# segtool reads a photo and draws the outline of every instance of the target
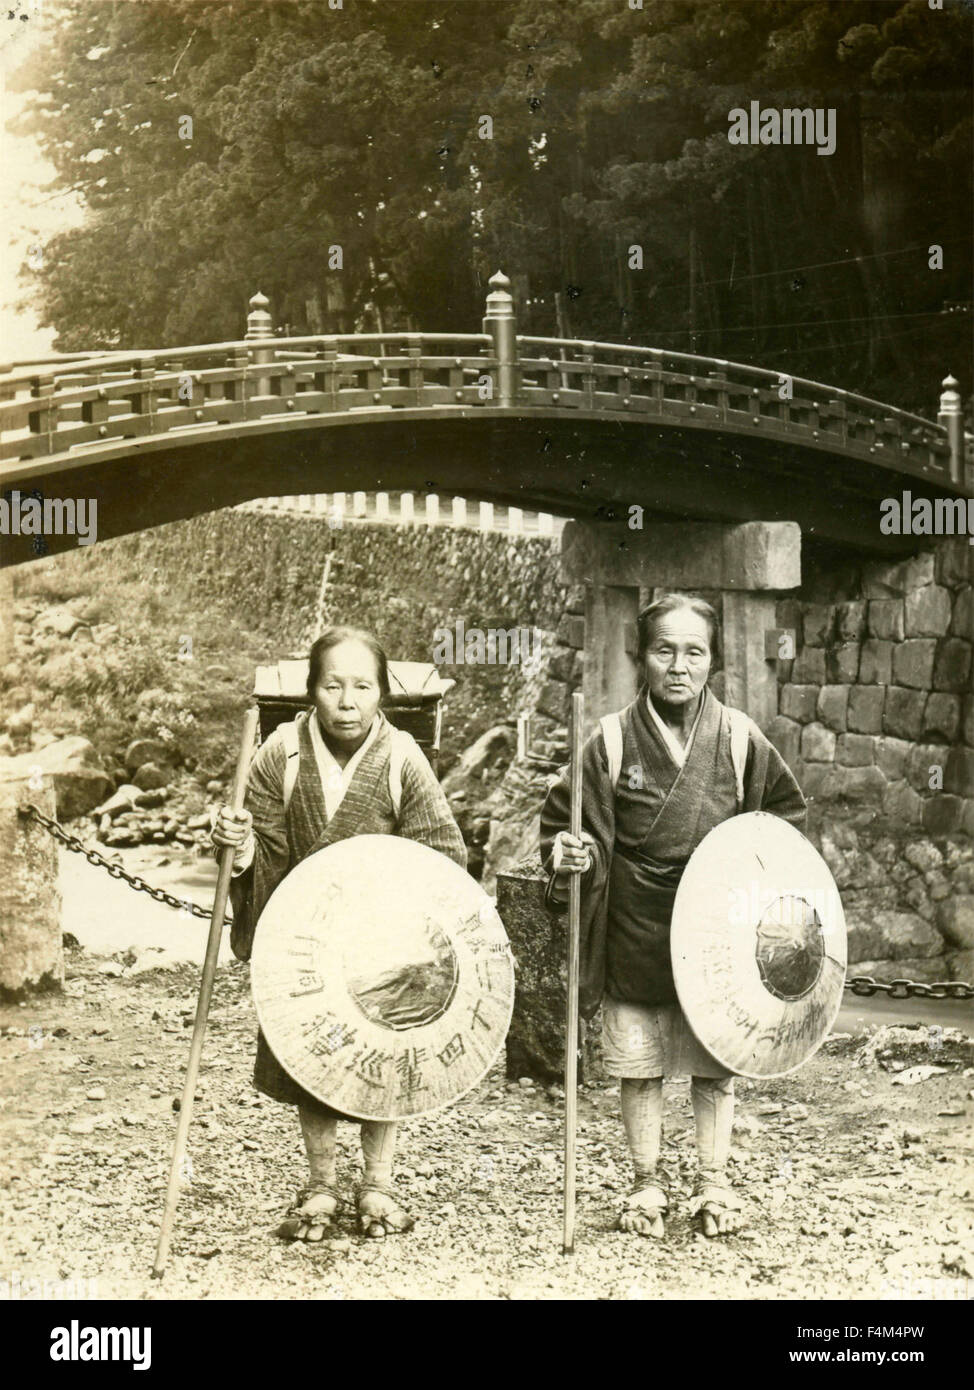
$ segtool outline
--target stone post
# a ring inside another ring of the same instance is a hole
[[[962,406],[958,382],[951,374],[942,383],[943,390],[940,396],[938,422],[945,426],[950,450],[950,477],[952,482],[962,486],[964,482],[964,447]]]
[[[63,986],[64,976],[57,845],[42,826],[17,814],[19,806],[28,800],[52,818],[55,814],[55,792],[49,778],[35,789],[21,775],[13,776],[0,765],[0,998],[19,999],[28,994]]]
[[[585,703],[586,724],[590,728],[601,714],[620,709],[631,701],[638,687],[635,635],[639,604],[639,588],[590,583],[585,588],[585,640],[582,686]]]
[[[725,674],[724,702],[747,713],[765,731],[778,713],[777,661],[767,656],[765,633],[775,630],[777,600],[775,594],[747,592],[724,592],[721,598],[721,615],[723,650],[723,666]]]
[[[800,586],[800,530],[796,523],[650,523],[640,530],[627,531],[614,524],[569,522],[562,532],[561,571],[565,582],[586,584],[586,620],[583,688],[589,727],[602,715],[625,705],[634,697],[638,684],[634,629],[641,587],[722,591],[727,700],[764,726],[777,714],[777,676],[775,662],[766,656],[766,633],[775,628],[775,592]]]
[[[516,327],[513,297],[510,293],[511,281],[499,270],[488,280],[491,290],[486,299],[486,314],[483,320],[483,332],[490,335],[493,341],[493,350],[497,365],[493,404],[510,407],[516,400],[518,385]]]
[[[273,322],[269,309],[269,299],[258,291],[249,301],[251,311],[248,315],[245,341],[267,340],[273,336]],[[268,363],[273,361],[274,351],[272,347],[253,348],[252,353],[255,364]],[[270,377],[256,377],[254,395],[263,397],[271,394]]]

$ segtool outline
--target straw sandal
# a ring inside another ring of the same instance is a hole
[[[334,1187],[322,1183],[312,1184],[298,1192],[295,1205],[290,1208],[286,1218],[277,1229],[276,1234],[283,1239],[305,1241],[309,1243],[319,1243],[333,1227],[335,1218],[342,1199]]]
[[[700,1233],[709,1238],[736,1233],[742,1228],[743,1220],[741,1215],[743,1204],[733,1191],[724,1184],[710,1180],[698,1180],[690,1205],[690,1215],[698,1218]]]
[[[415,1221],[399,1204],[396,1192],[390,1187],[368,1184],[361,1187],[358,1194],[358,1209],[360,1228],[363,1234],[372,1238],[382,1238],[391,1234],[405,1233],[413,1228]]]
[[[617,1221],[617,1229],[629,1233],[635,1233],[645,1237],[661,1238],[664,1233],[663,1213],[668,1209],[668,1200],[666,1192],[658,1184],[650,1182],[633,1188]]]

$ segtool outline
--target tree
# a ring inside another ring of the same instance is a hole
[[[58,0],[50,44],[35,54],[20,82],[39,91],[27,116],[66,185],[81,190],[90,213],[84,227],[53,239],[37,279],[40,305],[64,348],[207,341],[240,336],[248,296],[260,287],[293,332],[408,327],[468,331],[479,323],[489,273],[501,266],[515,277],[521,331],[632,341],[758,363],[840,384],[929,411],[938,380],[950,369],[969,387],[969,316],[942,313],[945,303],[970,301],[971,19],[958,4],[934,11],[922,0],[658,0],[639,11],[613,0],[444,0],[422,6],[345,0],[341,11],[314,0],[255,5],[234,0],[147,0],[137,5]],[[835,109],[836,150],[729,143],[728,113],[755,100],[763,106]],[[943,270],[930,269],[931,245],[944,247]],[[641,247],[642,269],[630,266],[632,245]]]

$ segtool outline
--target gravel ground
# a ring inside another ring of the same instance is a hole
[[[382,1242],[359,1238],[348,1208],[336,1236],[319,1246],[285,1245],[273,1233],[305,1176],[296,1112],[259,1097],[249,1084],[256,1030],[244,966],[233,961],[218,972],[170,1268],[161,1284],[150,1278],[199,975],[191,966],[142,971],[77,950],[70,952],[66,994],[0,1009],[2,1212],[1,1276],[9,1280],[90,1280],[94,1297],[351,1299],[966,1298],[974,1285],[973,1050],[971,1039],[924,1029],[837,1035],[797,1075],[765,1083],[739,1082],[732,1177],[747,1199],[747,1230],[720,1243],[695,1234],[685,1213],[695,1162],[688,1082],[668,1082],[665,1154],[674,1208],[660,1244],[611,1229],[630,1177],[614,1085],[597,1083],[579,1094],[578,1237],[574,1256],[561,1255],[562,1100],[557,1088],[507,1081],[499,1067],[472,1094],[445,1112],[408,1123],[401,1130],[398,1181],[405,1203],[419,1219],[412,1234]],[[358,1128],[341,1125],[339,1177],[350,1193],[359,1173]],[[914,1086],[896,1080],[915,1064],[945,1067]]]

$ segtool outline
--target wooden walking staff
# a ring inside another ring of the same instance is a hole
[[[581,879],[579,873],[571,873],[569,881],[567,999],[565,1050],[565,1101],[563,1254],[572,1254],[574,1249],[576,1190],[577,1067],[579,1019],[580,929]],[[582,826],[582,755],[584,696],[577,691],[572,697],[570,773],[570,835],[580,838]]]
[[[233,846],[221,849],[218,874],[185,1082],[182,1094],[166,1200],[152,1276],[161,1279],[166,1265],[179,1192],[182,1166],[189,1129],[206,1025],[211,998],[224,922],[234,855]],[[258,712],[256,708],[246,711],[230,804],[234,812],[242,811],[249,767],[257,728]]]

